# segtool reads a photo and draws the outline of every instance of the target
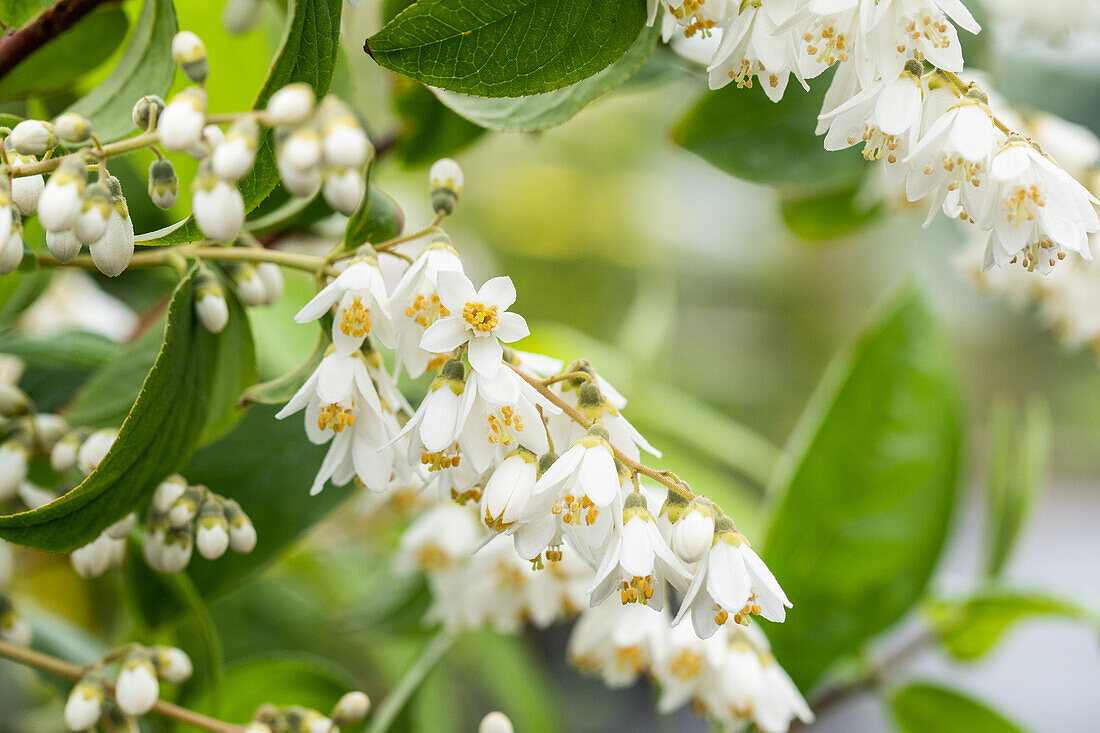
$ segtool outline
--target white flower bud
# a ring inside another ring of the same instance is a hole
[[[200,84],[205,81],[209,73],[209,68],[206,49],[199,37],[190,31],[180,31],[174,36],[171,47],[173,60],[177,63],[192,82]]]
[[[298,169],[308,169],[320,165],[322,153],[321,138],[315,130],[308,128],[302,128],[295,131],[284,140],[280,146],[278,152],[279,157],[285,159],[286,163]]]
[[[67,229],[62,231],[46,231],[46,245],[52,256],[59,262],[64,264],[72,261],[79,253],[82,246],[80,241],[72,231]]]
[[[6,238],[0,245],[0,274],[7,274],[18,268],[22,261],[24,252],[22,233],[23,232],[21,223],[13,223]]]
[[[10,609],[7,614],[0,617],[0,637],[9,642],[18,646],[29,646],[32,639],[32,630],[28,623],[23,619],[19,615],[14,609]]]
[[[235,552],[242,554],[250,553],[255,547],[257,540],[257,534],[254,526],[250,519],[243,511],[237,502],[233,500],[226,500],[224,508],[229,526],[229,540],[231,549]]]
[[[72,566],[79,576],[85,578],[92,578],[100,576],[110,567],[113,557],[113,541],[106,534],[102,534],[90,543],[72,552],[70,558]]]
[[[195,312],[202,326],[212,333],[220,333],[228,323],[228,307],[220,287],[214,286],[201,292],[198,296],[195,303]]]
[[[166,160],[156,160],[152,162],[149,169],[148,190],[151,199],[155,205],[162,209],[169,209],[177,202],[179,188],[179,181],[172,163]]]
[[[208,175],[200,175],[195,179],[192,189],[192,204],[195,221],[202,232],[210,239],[219,242],[231,241],[238,235],[244,226],[245,214],[242,195],[235,185]]]
[[[437,160],[431,167],[429,173],[429,186],[433,209],[438,213],[452,214],[462,190],[463,184],[463,174],[461,169],[455,161],[449,158]]]
[[[177,684],[185,681],[191,677],[193,670],[192,662],[186,653],[175,647],[161,645],[154,648],[155,664],[159,677],[164,681]]]
[[[306,714],[301,722],[301,726],[300,730],[306,733],[333,733],[333,722],[328,718],[315,711],[309,710]]]
[[[222,25],[230,35],[241,35],[252,29],[258,21],[262,5],[261,0],[228,0],[224,6],[222,16]]]
[[[223,510],[218,502],[213,500],[207,500],[204,504],[198,519],[195,543],[201,555],[208,560],[214,560],[222,556],[229,547],[229,526]]]
[[[362,691],[351,691],[342,696],[334,708],[331,716],[334,724],[341,727],[354,725],[365,718],[370,708],[370,698]]]
[[[187,150],[201,141],[205,119],[205,114],[207,101],[205,92],[201,88],[193,87],[184,90],[175,96],[165,108],[157,122],[157,129],[162,145],[167,149],[173,151],[182,151]]]
[[[256,270],[264,285],[267,297],[266,304],[274,304],[281,298],[284,290],[284,280],[281,269],[276,264],[269,262],[261,262],[256,265]]]
[[[36,447],[47,453],[51,451],[53,446],[66,434],[70,431],[70,427],[65,419],[59,415],[51,413],[38,413],[32,417],[32,429]]]
[[[358,170],[333,168],[324,173],[323,195],[326,201],[335,211],[349,216],[355,212],[362,201],[366,186],[364,178]]]
[[[230,128],[223,141],[213,149],[212,168],[214,175],[225,180],[236,181],[245,176],[252,167],[258,146],[259,130],[256,121],[250,117],[244,117],[235,122]]]
[[[233,280],[239,296],[244,304],[251,307],[261,306],[268,302],[268,297],[264,283],[256,268],[248,263],[237,268],[233,275]]]
[[[19,498],[30,509],[37,509],[49,503],[58,497],[53,492],[48,490],[29,481],[24,481],[18,491]]]
[[[151,127],[156,127],[155,123],[160,120],[161,114],[165,108],[165,101],[156,95],[147,95],[138,100],[133,109],[132,114],[132,118],[135,124],[142,130],[150,130]]]
[[[102,712],[102,706],[104,695],[102,684],[84,677],[75,685],[69,696],[64,709],[64,721],[69,730],[76,732],[89,730],[98,722]]]
[[[45,187],[45,181],[43,175],[37,175],[16,177],[11,179],[11,191],[12,201],[24,217],[32,216],[37,212],[39,201]],[[33,156],[13,155],[15,165],[23,165],[37,162]]]
[[[677,556],[686,563],[692,563],[700,561],[713,544],[715,521],[712,508],[709,501],[696,499],[686,508],[672,527],[671,547]]]
[[[301,169],[287,163],[284,158],[278,158],[277,162],[283,185],[291,195],[300,198],[311,198],[321,186],[322,180],[322,174],[319,167]]]
[[[183,529],[196,517],[204,491],[202,487],[196,486],[188,486],[183,493],[171,506],[167,514],[169,524],[176,529]]]
[[[225,134],[218,125],[209,124],[204,126],[198,141],[187,148],[187,153],[193,158],[201,161],[209,158],[212,154],[214,149],[225,141]]]
[[[55,231],[60,232],[70,229],[75,223],[82,210],[83,203],[82,197],[86,188],[86,171],[83,163],[73,158],[67,158],[58,168],[46,183],[39,198],[37,211],[40,222],[47,233]]]
[[[125,201],[119,197],[113,203],[103,236],[88,245],[93,262],[102,274],[113,277],[122,273],[130,263],[134,252],[135,234]]]
[[[82,441],[77,433],[71,433],[59,441],[50,452],[50,459],[52,468],[59,473],[64,473],[77,467],[78,454]]]
[[[71,143],[79,143],[87,141],[90,137],[92,132],[91,123],[81,115],[71,112],[66,112],[55,119],[54,126],[57,136],[62,142]]]
[[[82,200],[82,208],[72,228],[78,239],[85,245],[89,245],[103,237],[107,228],[107,222],[113,209],[111,194],[104,183],[96,183],[86,187]]]
[[[83,442],[78,453],[77,468],[86,475],[91,474],[107,454],[117,436],[117,431],[109,429],[102,429],[94,432]]]
[[[514,733],[513,725],[509,718],[503,713],[498,711],[494,711],[485,716],[479,724],[478,733]]]
[[[162,566],[162,557],[164,550],[164,545],[166,536],[166,532],[164,528],[160,526],[146,526],[145,531],[142,536],[142,543],[143,555],[146,562],[151,568],[159,572],[165,572]]]
[[[188,487],[187,481],[176,473],[164,479],[156,488],[152,502],[152,507],[157,513],[166,514],[177,500],[182,496]]]
[[[315,99],[314,91],[309,85],[302,83],[293,83],[285,86],[273,94],[268,103],[266,112],[270,125],[287,126],[294,126],[302,124],[312,116]]]
[[[7,140],[17,152],[23,155],[41,155],[56,146],[57,140],[53,126],[49,123],[39,120],[28,119],[20,122],[14,127]]]
[[[28,414],[31,407],[29,399],[24,392],[15,386],[22,374],[22,362],[19,362],[13,382],[0,382],[0,416],[7,417],[13,417]],[[7,357],[13,359],[16,357]]]
[[[26,480],[29,464],[29,451],[21,442],[9,440],[0,445],[0,501],[5,501],[14,497],[22,484]]]
[[[108,536],[116,540],[125,539],[137,523],[137,517],[136,513],[130,513],[124,517],[108,527],[105,531]]]
[[[326,124],[323,141],[323,153],[325,161],[328,165],[347,168],[360,169],[366,164],[371,150],[371,146],[366,134],[353,118],[343,117]]]
[[[116,701],[123,712],[128,715],[137,716],[147,713],[157,701],[159,694],[159,685],[153,665],[144,655],[131,655],[123,664],[117,679],[115,697]]]
[[[186,568],[190,561],[193,548],[193,541],[189,533],[181,531],[174,531],[166,534],[161,550],[159,568],[154,568],[164,573],[177,573]]]

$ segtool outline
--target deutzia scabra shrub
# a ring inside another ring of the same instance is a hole
[[[549,694],[500,696],[537,665],[505,636],[573,624],[561,651],[576,668],[618,688],[649,679],[660,715],[689,706],[713,724],[777,733],[810,725],[829,704],[885,683],[900,661],[940,639],[953,654],[972,627],[1005,627],[980,615],[993,602],[1015,618],[1040,602],[1019,595],[937,599],[927,589],[948,528],[962,456],[957,389],[932,317],[918,293],[902,291],[839,358],[785,450],[677,392],[638,388],[605,353],[557,353],[526,313],[538,296],[570,285],[567,269],[531,282],[491,265],[470,229],[445,227],[449,217],[485,210],[495,182],[466,178],[452,155],[487,130],[535,132],[561,123],[634,76],[710,87],[673,130],[674,142],[741,178],[778,186],[792,230],[843,232],[911,205],[965,224],[975,245],[959,259],[983,286],[1038,305],[1069,342],[1100,345],[1095,266],[1100,144],[1092,133],[1051,115],[1016,111],[963,62],[980,22],[962,0],[617,0],[599,3],[459,0],[343,4],[341,0],[229,1],[215,13],[247,54],[204,32],[204,10],[160,0],[115,5],[61,0],[39,13],[4,8],[0,91],[16,111],[0,118],[0,566],[0,656],[74,683],[59,712],[69,730],[132,730],[149,714],[216,733],[334,733],[342,729],[441,729],[439,710],[485,733],[549,727]],[[1043,423],[1039,410],[996,424],[991,483],[991,535],[984,579],[1000,577],[1041,470]],[[49,561],[15,546],[68,555],[84,607],[120,609],[94,641],[37,607],[19,576]],[[949,691],[909,684],[893,700],[903,729],[951,706],[981,706]],[[920,605],[930,629],[894,657],[868,661],[867,645]],[[358,87],[373,61],[396,74],[386,92],[401,123],[386,133],[384,105],[365,103]],[[402,201],[426,222],[406,233],[403,207],[380,187],[400,178],[385,157],[428,169]],[[440,659],[467,646],[465,662],[495,684],[428,676]],[[269,68],[249,55],[276,14],[286,26]],[[87,48],[90,68],[48,58],[60,33]],[[328,514],[325,527],[275,571],[252,577]],[[126,46],[94,89],[83,78],[120,43],[132,13]],[[767,521],[736,486],[768,487]],[[574,311],[606,318],[596,298],[573,297]],[[1013,3],[1001,20],[1029,24],[1028,3]],[[472,694],[416,703],[453,683]],[[1049,600],[1041,611],[1080,618],[1087,613]],[[363,43],[355,35],[381,14],[381,27]],[[358,681],[385,693],[375,710]],[[347,675],[328,656],[367,665]],[[255,655],[246,651],[309,652],[309,658]],[[526,225],[515,236],[539,241],[544,232]],[[328,572],[342,551],[354,569]],[[332,611],[358,593],[356,612]]]

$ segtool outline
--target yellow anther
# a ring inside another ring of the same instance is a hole
[[[488,305],[478,302],[466,302],[463,312],[463,318],[474,330],[483,333],[488,333],[494,330],[499,323],[498,310],[495,305]]]

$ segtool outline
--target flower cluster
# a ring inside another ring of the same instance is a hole
[[[1091,260],[1087,235],[1100,230],[1095,197],[1034,142],[1013,130],[991,112],[988,94],[958,77],[964,66],[956,25],[974,34],[981,29],[960,0],[777,0],[715,1],[703,3],[650,0],[651,23],[661,3],[667,7],[666,35],[680,25],[688,35],[716,33],[721,39],[708,68],[712,89],[732,83],[750,88],[756,79],[775,102],[782,97],[792,74],[802,85],[836,65],[816,132],[825,135],[825,148],[833,150],[862,145],[865,159],[885,161],[891,178],[905,189],[909,201],[929,201],[932,217],[938,212],[973,224],[986,234],[985,267],[1017,264],[1046,273],[1071,252]]]
[[[176,684],[184,682],[191,677],[192,663],[188,656],[178,648],[167,646],[148,647],[132,644],[113,650],[91,667],[72,689],[64,709],[64,719],[68,728],[74,732],[90,730],[102,722],[108,728],[115,728],[122,721],[127,729],[133,728],[133,718],[143,715],[152,710],[160,695],[160,684],[164,682]],[[113,698],[107,698],[107,671],[112,667],[117,669],[113,688]]]
[[[299,706],[278,706],[270,704],[261,706],[256,712],[252,720],[245,728],[246,733],[339,733],[341,727],[355,725],[365,718],[370,708],[370,701],[367,695],[360,691],[352,691],[343,695],[327,716],[315,710]]]

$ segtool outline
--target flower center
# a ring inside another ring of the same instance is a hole
[[[653,579],[651,575],[643,577],[634,576],[630,581],[623,581],[620,585],[620,589],[621,601],[623,605],[641,602],[644,606],[651,599],[654,592]]]
[[[848,42],[845,34],[837,31],[836,27],[831,23],[826,25],[822,23],[813,30],[805,33],[802,38],[806,45],[806,53],[821,63],[829,66],[848,60]]]
[[[371,325],[369,309],[363,306],[361,298],[356,297],[349,306],[342,309],[340,316],[340,329],[346,335],[358,338],[364,336],[370,331]]]
[[[578,526],[582,524],[593,525],[600,511],[586,494],[577,499],[570,494],[564,497],[562,501],[554,504],[551,511],[555,515],[561,515],[562,521],[567,524],[574,524]]]
[[[319,411],[317,423],[319,430],[325,430],[330,428],[338,434],[355,423],[355,415],[353,411],[353,407],[345,407],[337,403],[330,403]]]
[[[466,302],[463,312],[463,318],[472,329],[483,334],[491,333],[497,326],[499,321],[498,316],[498,308],[494,305],[488,305],[478,302]]]
[[[417,295],[412,305],[406,309],[405,315],[423,328],[427,328],[440,318],[449,315],[449,310],[441,304],[437,293],[433,292],[428,298],[423,295]]]
[[[458,466],[460,462],[460,457],[458,454],[457,446],[454,446],[453,453],[449,454],[448,450],[436,452],[422,452],[421,457],[421,464],[428,466],[428,471],[436,471]]]
[[[682,680],[688,680],[696,677],[701,673],[703,664],[703,658],[701,654],[688,650],[684,650],[673,659],[670,664],[670,671],[672,675]]]
[[[515,412],[511,406],[503,406],[498,413],[489,414],[486,418],[490,429],[487,441],[491,444],[498,444],[507,446],[516,441],[511,429],[518,432],[524,430],[525,426],[520,416]]]
[[[1025,188],[1021,186],[1016,189],[1009,198],[1003,202],[1006,209],[1006,220],[1012,223],[1015,227],[1019,227],[1023,222],[1034,220],[1035,216],[1031,206],[1033,204],[1038,207],[1045,207],[1045,201],[1037,186]]]

